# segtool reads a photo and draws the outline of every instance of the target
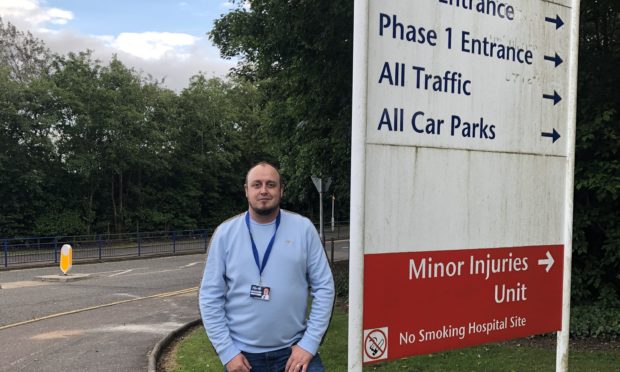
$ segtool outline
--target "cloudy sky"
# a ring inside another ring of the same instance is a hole
[[[37,0],[0,0],[0,15],[5,23],[10,22],[23,31],[29,30],[37,37],[43,40],[52,51],[63,54],[91,49],[95,57],[106,64],[114,53],[126,65],[160,80],[164,79],[167,87],[177,90],[187,86],[190,77],[200,71],[209,76],[224,76],[236,62],[222,60],[217,49],[209,41],[206,34],[212,27],[214,20],[234,6],[227,0]]]

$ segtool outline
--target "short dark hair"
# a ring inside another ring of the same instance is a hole
[[[248,180],[248,176],[250,171],[258,166],[269,166],[275,169],[276,173],[278,174],[280,186],[282,187],[283,183],[282,175],[281,174],[278,168],[274,165],[273,164],[266,161],[261,161],[255,164],[247,171],[245,179],[245,183],[247,186]]]

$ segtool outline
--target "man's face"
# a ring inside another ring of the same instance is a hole
[[[274,212],[279,206],[283,194],[283,190],[278,172],[272,166],[260,164],[251,169],[248,174],[245,186],[246,196],[248,200],[250,208],[258,215],[268,215]]]

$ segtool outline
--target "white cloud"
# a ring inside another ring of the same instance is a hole
[[[111,35],[89,36],[67,31],[63,31],[52,34],[42,35],[49,49],[61,54],[83,51],[87,49],[93,50],[93,59],[98,60],[105,66],[115,54],[126,66],[144,74],[149,75],[158,80],[164,80],[164,85],[173,90],[179,91],[188,86],[190,77],[202,71],[207,77],[223,76],[227,74],[230,68],[235,66],[236,62],[219,59],[219,52],[217,48],[210,44],[206,38],[199,39],[193,44],[182,48],[183,52],[179,53],[178,48],[164,54],[158,59],[146,59],[119,49],[115,46],[116,37]]]
[[[217,57],[211,57],[188,52],[187,58],[182,59],[171,57],[165,57],[158,61],[140,60],[134,60],[133,64],[130,59],[124,59],[123,61],[132,65],[138,70],[150,75],[159,80],[164,80],[164,85],[174,90],[179,91],[188,86],[189,79],[200,72],[208,77],[225,76],[236,63],[232,61],[223,61]]]
[[[237,7],[232,1],[226,1],[220,4],[221,9],[222,8],[229,10],[233,9]],[[250,0],[245,0],[244,2],[243,0],[242,8],[248,10],[251,8],[251,4]]]
[[[33,31],[43,29],[46,23],[50,23],[59,25],[63,25],[74,18],[73,12],[57,8],[46,8],[41,6],[38,0],[0,0],[0,16],[8,18],[18,26],[27,28]]]
[[[117,36],[111,45],[119,50],[131,55],[148,60],[160,59],[167,54],[173,54],[184,47],[190,46],[196,43],[200,39],[189,34],[161,32],[146,32],[142,33],[122,33]]]
[[[104,43],[108,45],[112,45],[113,44],[115,40],[115,36],[111,35],[91,35],[92,38],[99,40]]]
[[[32,11],[39,8],[38,1],[24,0],[0,0],[0,8],[4,11],[8,12],[8,14],[18,14],[22,12]]]
[[[190,77],[200,72],[208,76],[224,76],[235,65],[235,61],[224,61],[219,56],[219,51],[202,34],[200,37],[183,33],[155,32],[121,32],[116,35],[87,35],[61,27],[68,24],[75,17],[70,10],[46,7],[43,0],[0,0],[0,16],[5,22],[9,21],[23,31],[31,31],[37,37],[43,40],[49,49],[60,54],[83,51],[88,49],[93,51],[93,58],[106,65],[115,54],[127,66],[158,80],[164,80],[167,87],[178,91],[187,86]],[[51,25],[57,25],[51,29]],[[179,5],[184,6],[182,1]]]
[[[54,8],[47,10],[47,15],[50,16],[50,22],[56,24],[65,24],[72,19],[73,19],[73,13],[69,11]]]

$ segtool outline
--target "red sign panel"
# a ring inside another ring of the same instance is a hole
[[[411,355],[423,354],[561,330],[562,303],[563,245],[546,245],[521,247],[375,254],[365,254],[364,259],[364,304],[363,325],[368,351],[364,355],[364,363],[395,359]],[[386,340],[382,343],[380,334],[386,334]]]

